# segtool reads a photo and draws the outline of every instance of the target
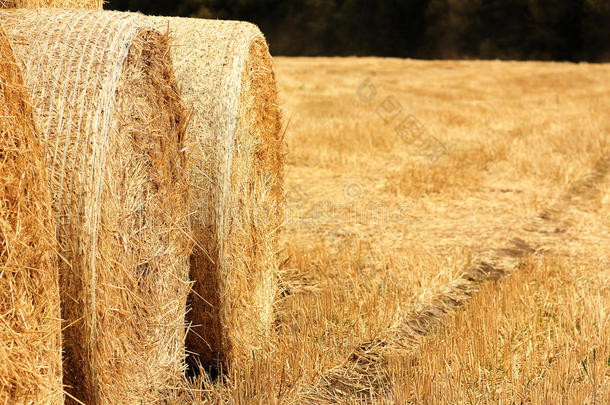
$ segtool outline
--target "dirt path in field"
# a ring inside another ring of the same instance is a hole
[[[406,314],[398,325],[376,340],[365,342],[358,346],[343,363],[324,374],[315,384],[300,391],[298,403],[339,403],[346,400],[361,397],[364,402],[373,401],[375,396],[384,384],[383,362],[385,353],[389,350],[414,351],[423,338],[434,334],[447,316],[462,306],[475,294],[482,283],[499,280],[518,267],[523,258],[530,255],[543,255],[548,253],[551,245],[570,244],[568,230],[574,221],[581,213],[574,211],[599,197],[600,189],[610,170],[610,157],[605,157],[597,162],[590,173],[572,184],[556,201],[550,202],[534,217],[518,228],[509,230],[510,236],[504,245],[482,247],[480,256],[473,260],[473,265],[462,277],[426,303],[419,310]],[[603,248],[603,237],[598,237],[598,247]]]

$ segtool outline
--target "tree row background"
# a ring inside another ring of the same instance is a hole
[[[148,14],[174,15],[246,20],[256,23],[268,38],[274,55],[299,56],[386,56],[424,58],[449,58],[520,59],[587,61],[610,61],[610,0],[349,0],[174,0],[110,0],[109,8],[144,12]]]

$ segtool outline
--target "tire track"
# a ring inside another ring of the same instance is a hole
[[[478,286],[483,283],[500,280],[526,256],[545,252],[539,250],[533,241],[528,242],[515,237],[504,246],[489,250],[493,253],[491,260],[478,260],[462,277],[436,296],[422,309],[408,314],[398,326],[389,331],[385,336],[373,341],[365,342],[358,346],[344,362],[320,377],[316,384],[301,391],[296,403],[303,404],[338,403],[354,397],[361,397],[363,403],[371,403],[386,381],[383,371],[384,353],[390,349],[407,350],[415,350],[422,339],[434,334],[447,316],[463,306],[478,290]],[[566,230],[558,227],[567,209],[580,203],[594,198],[599,192],[599,186],[607,176],[610,169],[610,155],[597,161],[590,173],[574,183],[552,204],[542,210],[522,228],[528,232],[561,237]]]

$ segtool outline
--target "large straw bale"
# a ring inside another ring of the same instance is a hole
[[[189,287],[188,276],[190,245],[188,239],[187,206],[185,183],[182,179],[185,162],[183,150],[184,114],[174,80],[167,39],[152,28],[144,17],[129,13],[40,9],[0,11],[0,23],[6,30],[32,96],[37,103],[36,114],[45,147],[50,187],[58,220],[57,237],[65,263],[59,268],[64,328],[64,381],[69,393],[85,403],[152,403],[164,398],[184,372],[184,314]]]
[[[282,175],[283,159],[280,112],[278,106],[276,85],[270,57],[265,39],[257,27],[249,23],[180,18],[153,17],[158,28],[169,29],[174,34],[172,52],[177,79],[182,88],[186,106],[192,108],[192,119],[186,134],[186,143],[191,156],[188,172],[191,181],[190,206],[193,213],[193,231],[198,244],[191,258],[191,278],[194,282],[188,318],[192,325],[187,337],[187,348],[194,356],[190,358],[208,367],[221,363],[229,364],[248,359],[268,342],[273,322],[273,302],[277,294],[276,273],[278,265],[278,230],[282,222],[283,180]]]
[[[60,306],[58,275],[58,259],[54,234],[55,225],[43,161],[43,152],[33,122],[33,111],[19,70],[4,32],[0,27],[0,404],[59,404],[64,402],[61,377]]]
[[[55,8],[88,9],[100,10],[103,8],[104,0],[0,0],[0,8]]]

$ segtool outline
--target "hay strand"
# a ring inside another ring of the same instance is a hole
[[[191,183],[190,204],[193,214],[193,230],[198,246],[191,258],[191,277],[194,282],[189,315],[191,329],[187,337],[187,349],[194,354],[193,359],[207,367],[247,360],[268,343],[273,319],[273,302],[277,294],[276,278],[279,228],[283,220],[282,207],[283,196],[281,120],[272,63],[264,37],[256,26],[248,23],[179,18],[154,17],[153,21],[161,29],[169,29],[175,35],[172,53],[177,79],[181,86],[187,107],[192,108],[192,120],[186,135],[186,145],[192,157],[188,172]]]
[[[58,219],[57,238],[66,261],[60,268],[63,318],[66,326],[64,334],[64,380],[69,393],[85,403],[153,403],[167,397],[184,371],[184,312],[188,290],[188,258],[191,247],[187,236],[188,230],[183,148],[184,114],[174,80],[167,38],[155,31],[142,16],[129,13],[41,9],[0,12],[0,23],[5,27],[33,99],[37,101],[36,118],[41,128],[54,208]]]
[[[104,0],[0,0],[0,8],[29,8],[33,9],[40,8],[55,8],[78,9],[87,9],[100,10],[103,8]]]
[[[43,153],[33,122],[33,113],[22,78],[4,31],[0,28],[0,240],[0,404],[59,404],[64,402],[61,377],[60,306],[58,276],[58,259],[53,235],[55,226],[51,208],[51,201],[42,157]]]

